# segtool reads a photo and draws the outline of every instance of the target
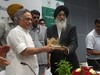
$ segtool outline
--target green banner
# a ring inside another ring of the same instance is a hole
[[[46,20],[46,26],[49,27],[49,26],[54,24],[54,19],[53,12],[54,14],[54,9],[49,8],[45,7],[42,7],[42,18]]]
[[[64,2],[64,0],[55,0],[57,1]]]
[[[60,5],[64,5],[64,0],[42,0],[42,18],[45,19],[46,23],[47,28],[48,27],[52,25],[54,25],[55,22],[54,17],[54,11],[56,7]]]

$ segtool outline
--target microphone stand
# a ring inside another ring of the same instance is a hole
[[[36,75],[36,74],[31,67],[27,64],[23,62],[20,63],[23,65],[25,65],[29,67],[32,72]]]

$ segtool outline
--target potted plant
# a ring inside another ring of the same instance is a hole
[[[61,62],[57,63],[58,69],[57,67],[56,72],[58,72],[59,75],[72,75],[70,71],[72,68],[71,64],[67,61],[65,60],[61,60],[59,61]]]

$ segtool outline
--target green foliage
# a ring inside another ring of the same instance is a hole
[[[58,68],[56,69],[56,73],[57,71],[59,75],[71,75],[71,72],[70,71],[72,68],[71,64],[67,61],[65,60],[60,60],[59,64],[58,62],[57,64]]]

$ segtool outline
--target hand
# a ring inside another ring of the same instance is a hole
[[[62,45],[61,46],[60,50],[62,50],[63,51],[68,49],[66,46]]]
[[[51,46],[49,45],[45,46],[44,47],[44,51],[47,52],[51,52],[53,50]]]
[[[6,59],[0,56],[0,67],[2,67],[6,66],[10,64],[10,63],[11,62]]]
[[[62,51],[66,54],[68,53],[68,48],[66,46],[62,45],[60,49]]]
[[[0,46],[0,56],[5,58],[7,53],[10,49],[10,46],[4,45],[5,46]]]

